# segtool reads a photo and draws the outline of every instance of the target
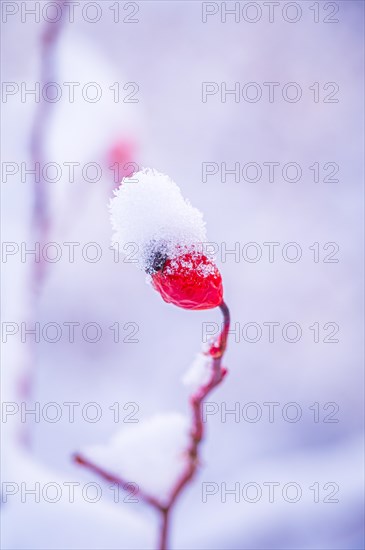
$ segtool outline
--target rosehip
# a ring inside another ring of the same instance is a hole
[[[162,268],[152,275],[152,283],[154,287],[161,295],[164,301],[186,309],[200,310],[213,308],[221,304],[223,297],[223,292],[222,279],[219,271],[213,262],[204,255],[199,253],[185,253],[175,258],[166,260]]]

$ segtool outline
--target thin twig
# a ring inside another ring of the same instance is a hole
[[[43,168],[45,160],[45,148],[47,129],[53,104],[44,99],[42,91],[47,83],[56,81],[54,73],[54,58],[56,47],[63,21],[61,16],[58,21],[47,23],[41,37],[40,65],[41,65],[40,83],[41,97],[36,110],[30,140],[30,153],[35,172],[33,187],[32,230],[35,242],[39,247],[39,257],[34,259],[30,276],[30,308],[33,318],[37,317],[40,295],[44,284],[46,264],[43,257],[42,252],[44,245],[47,241],[50,230],[49,207],[47,184],[43,176]],[[35,344],[29,351],[29,362],[20,381],[20,390],[23,399],[29,402],[32,398],[34,381],[34,368],[36,361],[36,355]],[[24,427],[20,437],[25,446],[29,447],[31,442],[29,431]],[[63,8],[60,13],[64,14],[65,10]],[[60,5],[62,0],[57,0]]]
[[[32,160],[36,173],[34,180],[33,211],[33,233],[40,244],[40,251],[47,240],[50,229],[50,222],[49,205],[47,183],[43,175],[43,169],[46,154],[45,150],[46,136],[51,113],[53,107],[53,103],[45,100],[42,93],[45,86],[50,82],[56,82],[55,72],[55,52],[63,21],[62,15],[66,11],[62,9],[59,20],[52,22],[48,22],[42,34],[40,46],[41,67],[40,82],[41,97],[36,112],[33,125],[30,142],[30,150]],[[35,262],[35,267],[33,281],[34,292],[38,294],[43,283],[45,263],[41,253],[40,255],[39,262]],[[62,0],[57,0],[60,5]]]
[[[108,472],[102,468],[96,465],[81,455],[77,453],[74,457],[74,461],[90,470],[101,477],[105,480],[116,484],[120,486],[124,490],[128,491],[129,487],[128,486],[130,483],[120,477],[115,475]],[[162,511],[164,507],[158,500],[151,496],[145,493],[138,487],[134,494],[139,496],[141,500],[157,509]]]

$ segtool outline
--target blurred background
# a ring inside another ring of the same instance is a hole
[[[212,403],[198,476],[179,500],[172,521],[171,549],[363,549],[363,235],[363,2],[201,2],[197,1],[81,2],[2,2],[2,285],[2,547],[8,549],[155,549],[159,518],[141,503],[115,502],[110,487],[72,463],[72,454],[88,445],[102,444],[127,424],[129,412],[140,422],[156,413],[173,411],[189,414],[188,392],[180,380],[200,348],[209,323],[221,323],[220,311],[190,312],[165,304],[129,259],[117,258],[110,247],[111,231],[107,206],[121,177],[148,165],[170,175],[206,219],[209,239],[215,246],[233,326],[225,362],[230,375],[208,400]],[[84,485],[97,481],[103,491],[100,499],[85,497]],[[204,500],[206,483],[218,490]],[[63,489],[60,500],[54,492],[54,484]],[[67,491],[75,483],[74,503]],[[269,498],[269,483],[275,486],[274,498]],[[136,453],[148,453],[142,442]]]

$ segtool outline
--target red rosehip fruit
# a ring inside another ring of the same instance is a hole
[[[186,253],[172,259],[166,259],[162,268],[152,275],[152,282],[153,286],[161,295],[164,301],[186,309],[197,310],[201,310],[213,308],[220,305],[223,299],[223,288],[221,274],[213,262],[204,255],[199,253]]]

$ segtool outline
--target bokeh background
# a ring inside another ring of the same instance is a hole
[[[158,517],[141,504],[115,503],[108,486],[73,464],[72,453],[88,445],[105,443],[124,422],[114,423],[112,405],[119,402],[122,421],[126,414],[125,403],[137,403],[140,422],[156,413],[174,410],[189,414],[187,390],[180,379],[201,346],[203,323],[220,323],[219,311],[189,312],[165,304],[131,262],[114,261],[107,205],[116,184],[110,166],[119,162],[122,171],[137,166],[152,166],[174,178],[187,198],[204,213],[210,241],[218,244],[217,262],[224,278],[226,303],[230,306],[233,326],[241,331],[246,323],[258,323],[264,332],[256,344],[232,335],[225,361],[230,375],[212,397],[220,412],[209,417],[200,473],[178,503],[173,517],[171,549],[363,549],[363,291],[363,1],[278,3],[272,23],[264,2],[238,3],[251,20],[258,4],[263,11],[256,23],[230,16],[222,23],[223,2],[209,3],[215,13],[203,23],[201,1],[94,2],[83,14],[84,0],[77,4],[72,22],[62,1],[63,21],[49,24],[55,6],[37,20],[23,9],[37,9],[34,2],[2,2],[2,82],[18,84],[19,90],[2,98],[2,240],[17,245],[2,261],[3,323],[60,323],[98,323],[104,331],[98,343],[86,342],[78,328],[73,344],[68,341],[66,327],[57,343],[21,336],[21,330],[3,342],[2,399],[7,404],[59,403],[63,416],[58,422],[16,414],[2,416],[2,481],[20,489],[2,502],[2,547],[8,549],[143,549],[156,547]],[[202,163],[244,164],[251,162],[299,163],[303,175],[297,183],[283,180],[280,167],[272,183],[265,172],[257,183],[219,173],[202,181]],[[202,82],[228,83],[260,83],[263,96],[254,104],[230,95],[223,103],[219,93],[202,102]],[[256,503],[229,495],[223,503],[221,491],[202,502],[203,482],[234,484],[258,483],[264,492]],[[28,489],[36,484],[80,482],[73,504],[64,493],[60,502],[22,498],[21,483]],[[37,262],[29,255],[22,259],[21,247],[34,248],[34,241],[59,243],[63,256],[56,262]],[[63,97],[53,103],[20,93],[44,78],[60,84]],[[36,159],[61,165],[60,181],[34,181],[34,175],[24,173]],[[222,423],[221,405],[233,410],[238,405],[240,412],[251,402],[263,412],[257,423],[229,415]],[[258,242],[263,257],[255,263],[220,251]],[[122,340],[130,333],[125,323],[138,324],[137,343],[114,342],[110,326],[120,322]],[[78,489],[91,481],[100,482],[104,492],[98,503],[87,502]],[[287,322],[299,323],[303,335],[296,344],[283,340],[281,329]],[[304,93],[298,102],[283,101],[282,88],[288,82],[297,82]],[[103,410],[100,421],[92,423],[81,416],[80,409],[93,401]],[[98,262],[86,261],[80,250],[89,242],[99,243],[103,254]],[[292,481],[303,489],[299,502],[286,502],[281,488]],[[298,263],[283,259],[284,245],[296,241],[303,252]],[[103,91],[99,101],[88,102],[79,90],[92,81]],[[102,173],[96,182],[84,180],[83,165],[97,162]],[[303,413],[296,423],[285,420],[286,404],[295,402]],[[326,181],[325,163],[338,164],[337,182]],[[340,87],[332,104],[322,101],[332,90],[322,88],[329,81]],[[326,243],[337,243],[336,262],[326,262]],[[338,324],[337,342],[323,342],[331,332],[325,323]],[[281,483],[272,503],[263,483]],[[281,323],[271,343],[264,322]],[[64,403],[81,403],[70,423]],[[77,82],[74,103],[69,102],[66,82]],[[66,242],[78,242],[74,262],[70,262]],[[264,242],[279,242],[273,263]],[[324,502],[333,489],[325,483],[336,484],[338,502]],[[273,423],[269,421],[267,402],[278,403]],[[273,103],[264,82],[278,82]],[[74,181],[70,181],[66,163],[77,162]],[[320,98],[316,103],[310,87],[319,82]],[[314,182],[312,165],[320,165],[320,182]],[[312,324],[319,323],[319,342],[314,342]],[[319,503],[309,487],[319,483]],[[319,261],[314,261],[313,243],[319,243]],[[115,83],[119,83],[120,101],[114,101]],[[149,454],[142,441],[136,452]],[[135,102],[122,101],[133,91]],[[294,17],[299,5],[299,21],[287,22]],[[325,421],[330,412],[338,422]]]

